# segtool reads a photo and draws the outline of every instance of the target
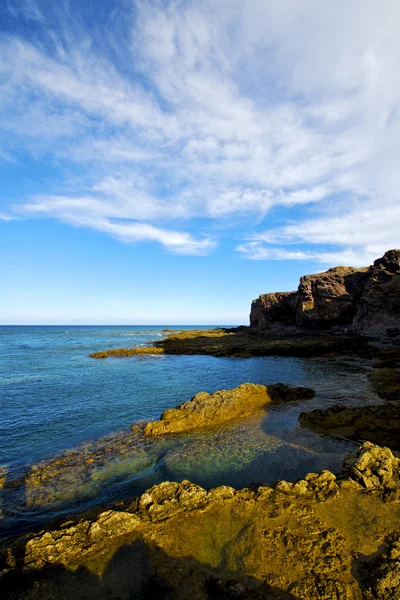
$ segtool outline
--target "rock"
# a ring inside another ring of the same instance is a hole
[[[273,401],[283,401],[305,399],[312,397],[315,393],[308,388],[290,388],[282,384],[267,386],[245,383],[231,390],[220,390],[211,395],[206,392],[201,392],[194,396],[190,401],[183,403],[175,408],[168,409],[162,413],[160,421],[148,422],[144,429],[144,435],[149,436],[157,436],[174,434],[199,429],[210,428],[231,420],[249,415],[257,409],[261,408]]]
[[[383,600],[398,600],[400,545],[398,538],[399,506],[382,502],[379,491],[398,484],[398,460],[386,449],[364,443],[354,458],[346,462],[344,476],[355,484],[352,488],[339,486],[335,475],[327,471],[312,473],[295,483],[279,482],[274,487],[265,486],[236,490],[228,486],[207,490],[186,480],[180,483],[164,482],[148,490],[132,503],[127,502],[116,510],[97,511],[12,540],[5,540],[0,549],[0,597],[22,600],[114,599],[155,598],[174,600],[208,600],[212,598],[269,598],[279,600],[305,599],[310,600],[351,600],[362,597]],[[362,578],[355,569],[356,556],[373,556]],[[392,541],[383,554],[380,549],[388,538]],[[364,483],[369,480],[379,487],[370,490]],[[360,486],[351,477],[361,481]]]
[[[391,337],[393,337],[393,333],[400,324],[400,250],[390,250],[381,258],[375,261],[373,266],[369,269],[367,278],[366,278],[362,295],[357,305],[357,312],[355,316],[353,325],[355,330],[364,334],[373,335],[379,335],[384,331]]]
[[[296,292],[279,292],[277,293],[263,294],[257,299],[252,302],[250,318],[250,326],[254,328],[262,329],[278,329],[281,327],[286,327],[291,325],[296,326],[296,302],[297,296]]]
[[[400,597],[400,536],[397,535],[392,538],[386,551],[370,563],[364,567],[361,571],[366,581],[367,594],[370,594],[365,597],[380,600],[398,600]]]
[[[394,456],[389,448],[381,447],[375,445],[367,441],[359,448],[355,457],[352,455],[345,460],[344,469],[352,479],[361,484],[366,490],[377,490],[389,495],[399,489],[400,477],[400,460]]]
[[[314,473],[307,474],[305,478],[292,483],[285,481],[280,481],[275,484],[275,490],[287,495],[300,497],[311,498],[320,501],[324,501],[338,493],[339,487],[336,481],[336,476],[332,473],[324,469],[320,474]]]
[[[394,450],[400,450],[400,405],[389,402],[384,405],[357,407],[350,408],[338,404],[325,409],[318,409],[305,413],[300,414],[299,420],[302,427],[307,427],[315,431],[344,436],[357,440],[368,440],[374,443],[388,446]]]
[[[252,303],[250,318],[250,326],[257,330],[291,329],[294,325],[303,330],[321,330],[338,329],[343,332],[347,330],[353,333],[373,336],[385,334],[390,338],[395,338],[400,330],[400,250],[390,250],[370,267],[359,269],[351,267],[334,267],[325,272],[301,277],[297,292],[264,294]]]
[[[7,480],[8,471],[8,467],[6,466],[0,465],[0,488],[1,490],[4,486]]]
[[[301,277],[297,295],[296,309],[297,323],[300,327],[312,329],[326,329],[333,326],[351,324],[356,313],[356,303],[361,294],[366,273],[366,269],[358,269],[342,267],[335,267],[323,273]]]

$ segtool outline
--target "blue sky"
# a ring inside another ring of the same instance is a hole
[[[400,10],[398,2],[355,1],[297,0],[187,0],[183,1],[85,0],[4,0],[0,7],[0,270],[0,323],[247,323],[251,299],[264,292],[295,289],[300,274],[324,270],[337,264],[363,266],[399,244],[400,216],[400,37]]]

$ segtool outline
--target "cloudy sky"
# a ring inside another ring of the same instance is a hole
[[[262,292],[294,289],[301,274],[320,271],[337,264],[364,266],[400,243],[400,7],[397,1],[355,0],[121,0],[3,0],[0,9],[0,250],[0,323],[246,323],[250,300]]]

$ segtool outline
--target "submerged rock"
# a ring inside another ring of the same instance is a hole
[[[357,407],[345,407],[341,405],[335,405],[325,409],[318,409],[305,413],[301,413],[299,419],[301,425],[318,432],[339,435],[357,440],[368,440],[374,443],[387,445],[395,450],[400,450],[400,404],[388,403],[384,405]]]
[[[211,394],[204,392],[197,393],[190,401],[181,404],[175,408],[168,409],[162,413],[160,421],[148,422],[144,429],[145,436],[156,436],[174,434],[199,429],[209,428],[236,418],[244,417],[273,401],[280,400],[284,401],[306,399],[313,397],[314,392],[308,388],[290,388],[282,384],[268,386],[245,383],[231,390],[221,390]]]
[[[398,490],[398,462],[388,450],[364,443],[352,461],[347,461],[344,473],[338,478],[328,471],[312,474],[295,483],[279,482],[274,486],[261,486],[239,490],[227,486],[206,490],[188,481],[177,483],[167,481],[150,489],[133,502],[95,514],[89,514],[3,544],[0,554],[0,595],[6,599],[31,600],[103,599],[138,600],[153,598],[176,600],[201,600],[229,598],[264,598],[280,600],[359,600],[363,598],[393,600],[400,597],[399,557],[399,531],[400,505],[383,502],[381,498],[393,484]],[[373,479],[373,488],[364,482]],[[364,557],[372,557],[367,567]]]

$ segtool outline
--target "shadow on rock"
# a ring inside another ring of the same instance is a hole
[[[0,597],[4,600],[69,600],[150,600],[230,600],[260,599],[281,600],[297,600],[291,594],[250,577],[230,572],[222,572],[198,561],[192,557],[180,558],[171,557],[158,547],[151,547],[142,540],[137,540],[131,544],[121,546],[109,562],[102,576],[98,577],[82,566],[73,571],[59,564],[47,565],[41,569],[24,573],[20,570],[4,574],[0,580]]]

